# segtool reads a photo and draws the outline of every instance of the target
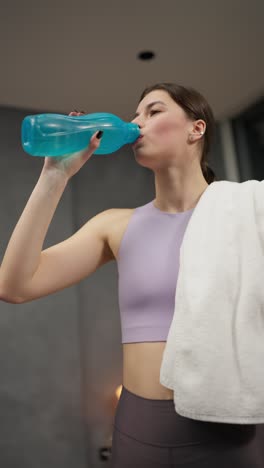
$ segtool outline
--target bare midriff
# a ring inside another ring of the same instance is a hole
[[[139,343],[131,343],[123,344],[123,384],[125,388],[134,393],[145,398],[156,399],[173,399],[173,391],[165,387],[160,383],[159,378],[163,352],[166,342],[141,342]]]
[[[160,383],[159,376],[163,353],[166,344],[163,340],[162,342],[147,342],[123,343],[123,384],[126,389],[142,397],[152,399],[173,399],[173,391],[165,387]],[[113,221],[109,230],[108,239],[108,243],[113,255],[113,259],[117,260],[119,248],[122,238],[134,209],[117,209],[113,216]]]

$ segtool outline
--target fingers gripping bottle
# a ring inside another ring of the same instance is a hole
[[[23,150],[32,156],[48,156],[52,157],[61,156],[80,151],[84,149],[88,146],[91,136],[97,131],[102,130],[103,134],[100,145],[94,152],[94,154],[109,154],[114,152],[127,143],[133,143],[140,135],[140,131],[137,124],[125,122],[115,115],[108,113],[96,113],[77,116],[71,116],[50,113],[52,114],[38,114],[25,117],[22,123],[21,134]]]

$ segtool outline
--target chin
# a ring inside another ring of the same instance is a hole
[[[134,154],[136,162],[140,165],[140,166],[145,167],[151,170],[155,170],[159,168],[158,167],[157,163],[159,162],[158,159],[153,156],[153,154],[148,156],[138,152],[135,152]]]

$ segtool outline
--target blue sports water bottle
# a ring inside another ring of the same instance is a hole
[[[52,157],[61,156],[80,151],[88,146],[91,136],[97,131],[102,130],[103,134],[100,145],[94,152],[94,154],[109,154],[114,152],[127,143],[133,143],[140,135],[140,131],[138,125],[125,122],[115,115],[108,113],[96,113],[77,116],[71,116],[49,113],[51,114],[38,114],[25,117],[22,123],[21,135],[23,150],[33,156],[48,156]]]

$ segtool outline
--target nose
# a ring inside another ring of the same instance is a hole
[[[136,117],[130,122],[133,123],[134,123],[138,125],[140,129],[142,128],[142,124],[139,119],[140,118]]]

